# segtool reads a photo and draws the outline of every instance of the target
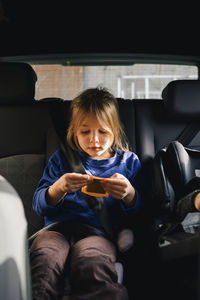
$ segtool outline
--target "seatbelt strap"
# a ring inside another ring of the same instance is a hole
[[[66,134],[63,135],[63,131],[65,134],[66,124],[66,114],[63,112],[65,111],[62,107],[62,103],[56,103],[56,101],[49,101],[49,109],[51,114],[55,129],[59,138],[60,142],[60,146],[71,170],[72,171],[77,173],[86,174],[85,170],[82,164],[81,159],[77,151],[74,151],[68,144],[66,140]],[[114,241],[114,235],[111,224],[106,204],[103,197],[96,197],[85,194],[83,194],[85,199],[90,207],[93,211],[109,238]]]
[[[113,231],[111,226],[107,208],[106,204],[103,198],[104,197],[96,197],[85,194],[83,194],[85,199],[87,202],[89,206],[93,211],[96,216],[110,239],[113,239]],[[83,167],[79,154],[70,147],[67,143],[62,143],[64,142],[60,141],[61,148],[67,161],[69,165],[71,170],[77,173],[86,174],[85,170]]]
[[[200,122],[195,121],[190,123],[186,126],[178,137],[177,139],[183,146],[187,147],[193,139],[196,136],[200,129]]]

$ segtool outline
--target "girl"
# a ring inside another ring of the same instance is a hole
[[[103,177],[102,187],[110,196],[105,198],[113,228],[117,232],[122,225],[124,217],[136,214],[140,206],[140,195],[136,186],[136,178],[141,168],[140,161],[134,153],[129,151],[118,115],[117,101],[112,94],[105,89],[99,88],[93,88],[85,91],[72,101],[72,115],[67,134],[68,143],[74,151],[78,151],[87,174],[71,173],[67,162],[60,148],[52,155],[35,192],[33,202],[33,208],[40,215],[44,216],[45,226],[58,221],[58,226],[52,231],[46,231],[39,234],[33,242],[30,251],[32,277],[33,299],[61,299],[62,283],[68,263],[70,264],[71,293],[74,299],[103,299],[128,300],[126,288],[117,282],[117,275],[114,265],[116,258],[116,249],[112,242],[107,238],[99,222],[85,200],[80,188],[93,181],[93,176]]]

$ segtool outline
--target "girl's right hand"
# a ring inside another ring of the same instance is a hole
[[[93,180],[92,176],[86,175],[88,174],[71,173],[67,173],[60,177],[59,181],[60,189],[65,193],[73,193],[75,192],[85,185],[92,182]]]
[[[51,186],[50,186],[46,194],[46,200],[48,204],[55,206],[60,202],[67,193],[73,193],[77,191],[82,187],[87,184],[92,182],[93,180],[92,176],[86,175],[88,174],[71,173],[67,173],[63,175]]]

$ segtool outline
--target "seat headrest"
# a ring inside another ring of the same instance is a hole
[[[176,80],[171,82],[164,88],[164,89],[162,93],[162,97],[165,102],[165,105],[168,112],[169,113],[173,116],[179,117],[182,118],[199,118],[200,116],[200,80]]]
[[[35,72],[29,64],[23,63],[14,63],[10,62],[6,63],[2,62],[4,63],[0,63],[0,105],[3,104],[9,105],[12,104],[29,104],[34,101],[35,91],[35,84],[37,80],[37,76]]]

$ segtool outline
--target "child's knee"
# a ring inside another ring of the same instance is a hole
[[[40,264],[45,265],[53,269],[55,265],[58,265],[62,270],[63,268],[68,255],[69,249],[69,244],[67,240],[65,239],[63,235],[57,232],[50,231],[48,232],[44,232],[38,235],[33,242],[30,249],[30,255],[31,261],[35,261]]]
[[[68,241],[65,238],[61,233],[53,231],[47,231],[39,234],[34,240],[31,246],[30,250],[32,251],[39,248],[46,247],[50,247],[54,249],[65,248],[69,247]]]

